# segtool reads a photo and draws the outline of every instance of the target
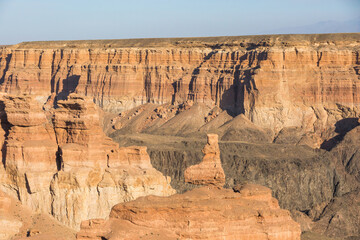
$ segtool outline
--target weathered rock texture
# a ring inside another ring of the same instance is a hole
[[[160,197],[152,196],[142,197],[130,202],[119,204],[112,208],[109,220],[95,219],[82,222],[80,231],[77,235],[78,240],[124,239],[237,239],[300,239],[300,225],[292,220],[288,211],[280,209],[277,200],[272,197],[271,190],[263,186],[251,184],[239,185],[232,190],[214,186],[214,181],[204,181],[204,176],[210,176],[210,180],[214,179],[214,171],[212,167],[202,168],[203,174],[193,174],[191,180],[196,184],[210,184],[207,186],[195,189],[182,194],[178,194],[168,197]],[[208,142],[203,151],[205,155],[204,160],[201,164],[205,164],[210,154],[220,154],[217,143],[217,135],[208,135]],[[218,168],[222,170],[220,161]]]
[[[280,207],[300,214],[301,216],[293,215],[302,223],[304,231],[309,231],[317,222],[316,232],[333,237],[343,238],[360,235],[356,234],[359,230],[357,206],[353,200],[357,195],[356,189],[360,189],[360,183],[355,177],[358,173],[356,169],[360,158],[355,154],[360,146],[358,142],[360,127],[356,128],[346,134],[343,141],[329,152],[322,150],[316,150],[306,146],[297,146],[286,144],[260,143],[250,143],[238,141],[219,141],[222,166],[226,175],[226,187],[232,187],[245,182],[262,185],[272,189],[273,195],[279,202]],[[184,184],[184,173],[189,166],[201,163],[203,156],[201,149],[207,142],[196,138],[172,136],[162,136],[146,134],[135,134],[133,135],[118,135],[114,139],[124,146],[131,144],[140,144],[148,146],[150,156],[154,167],[172,179],[171,185],[180,192],[194,188],[191,184]],[[334,214],[338,214],[342,217],[333,218],[333,222],[329,221]],[[336,226],[345,226],[348,230],[342,231]],[[350,162],[346,167],[342,162]],[[347,199],[346,202],[340,199]]]
[[[22,223],[22,222],[17,219],[14,218],[9,212],[10,212],[10,208],[12,203],[10,198],[4,194],[5,193],[0,192],[0,239],[5,239],[3,240],[11,239],[14,235],[18,233],[23,224]]]
[[[292,220],[288,211],[280,209],[276,200],[271,195],[271,190],[262,186],[249,184],[244,186],[238,193],[228,189],[220,189],[216,187],[202,187],[185,193],[163,198],[153,196],[143,197],[131,202],[116,205],[112,210],[108,221],[98,219],[86,221],[81,224],[81,230],[77,235],[77,239],[81,240],[88,239],[94,240],[109,239],[227,239],[300,239],[300,226]]]
[[[9,194],[15,196],[23,203],[33,210],[50,214],[61,222],[73,228],[78,228],[82,220],[97,217],[104,217],[108,215],[112,206],[119,202],[128,201],[149,194],[165,196],[175,193],[169,184],[171,178],[166,178],[152,167],[145,147],[135,147],[121,148],[103,133],[100,126],[98,108],[90,101],[73,94],[69,96],[67,101],[57,101],[58,108],[46,115],[37,102],[31,96],[3,96],[1,100],[1,123],[4,134],[2,151],[3,155],[3,165],[0,170],[0,188]]]
[[[344,136],[340,136],[339,142],[331,151],[327,152],[326,157],[330,159],[334,159],[340,165],[344,166],[342,175],[354,186],[358,188],[348,193],[339,195],[337,194],[333,200],[327,204],[323,211],[317,216],[316,222],[314,225],[313,231],[324,234],[330,237],[340,237],[344,238],[347,237],[357,239],[360,235],[360,165],[360,157],[359,153],[360,147],[360,127],[357,123],[358,119],[346,119],[346,120],[351,123],[347,124],[348,131]],[[347,188],[342,184],[338,184],[337,188],[341,191]],[[353,121],[355,120],[356,125],[352,125]]]
[[[360,234],[360,192],[359,190],[344,195],[340,197],[336,197],[334,200],[329,203],[319,217],[319,220],[315,222],[313,226],[312,231],[326,235],[330,237],[338,237],[351,239],[355,239],[359,238]]]
[[[354,208],[359,188],[358,120],[359,114],[359,57],[360,34],[302,35],[289,35],[211,38],[56,42],[33,42],[0,48],[0,91],[7,93],[29,93],[42,103],[46,102],[44,109],[50,110],[53,105],[59,108],[52,113],[48,111],[44,117],[40,108],[28,102],[27,97],[15,104],[8,100],[0,101],[1,118],[0,141],[5,169],[0,167],[0,187],[6,192],[17,196],[34,209],[42,209],[60,219],[66,215],[71,216],[61,221],[78,226],[80,219],[97,216],[103,198],[110,199],[106,206],[141,195],[148,190],[130,187],[130,183],[138,186],[137,176],[144,179],[141,171],[128,168],[121,173],[123,162],[136,162],[136,169],[150,168],[148,156],[144,152],[144,148],[119,148],[99,131],[95,110],[78,97],[85,95],[105,109],[114,112],[111,125],[105,128],[109,135],[123,146],[148,145],[154,167],[173,178],[172,185],[181,191],[192,187],[184,183],[184,171],[188,166],[200,163],[203,156],[200,151],[203,145],[197,138],[211,132],[219,135],[222,161],[228,187],[246,181],[270,187],[282,207],[296,211],[305,222],[310,219],[315,222],[305,226],[325,235],[344,237],[359,236],[358,209]],[[73,91],[79,94],[67,103],[62,101]],[[331,151],[314,150],[300,145],[304,144]],[[120,193],[110,195],[114,188],[126,194],[117,199]],[[81,216],[75,213],[88,212],[91,216]],[[12,117],[6,114],[6,101]],[[38,155],[40,160],[31,155],[32,151]],[[112,176],[119,175],[124,176],[120,180]],[[17,113],[17,106],[24,109]],[[38,206],[39,201],[47,203]]]
[[[0,191],[0,240],[49,240],[47,239],[55,240],[71,240],[75,239],[75,231],[63,225],[51,217],[47,214],[35,213],[25,206],[20,203],[17,199],[7,195]]]
[[[202,151],[204,155],[202,162],[196,165],[190,167],[185,170],[184,174],[185,182],[194,184],[203,185],[207,185],[211,184],[213,185],[217,185],[221,187],[225,184],[225,174],[223,169],[222,169],[220,157],[220,151],[218,143],[218,135],[214,134],[208,134],[207,139],[207,143]]]
[[[359,90],[359,39],[360,33],[353,34],[297,35],[178,39],[58,42],[40,42],[24,43],[0,49],[0,90],[9,93],[28,93],[35,94],[44,101],[52,94],[57,95],[57,99],[63,99],[70,92],[76,92],[91,97],[105,109],[117,112],[128,109],[144,103],[182,103],[188,101],[217,105],[234,113],[243,113],[254,123],[262,127],[271,128],[273,138],[284,128],[283,134],[289,128],[302,132],[297,142],[305,142],[318,147],[324,139],[329,138],[325,130],[342,118],[358,116],[360,99]]]

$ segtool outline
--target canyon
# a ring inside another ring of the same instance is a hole
[[[166,103],[179,104],[190,101],[218,106],[234,115],[242,113],[253,123],[270,131],[270,138],[281,141],[289,132],[300,135],[295,141],[318,147],[325,140],[332,137],[326,130],[343,118],[357,117],[360,98],[358,94],[359,66],[359,34],[310,35],[285,35],[241,37],[174,39],[88,41],[30,42],[2,48],[0,54],[1,91],[9,93],[32,93],[44,102],[50,97],[56,95],[56,99],[64,99],[69,92],[75,92],[93,98],[95,102],[105,110],[115,112],[121,112],[146,103],[164,104]]]
[[[81,230],[77,235],[78,240],[89,239],[93,240],[110,239],[133,239],[137,238],[156,239],[287,239],[300,239],[301,230],[299,224],[292,220],[289,211],[280,209],[277,200],[272,197],[270,189],[257,185],[248,184],[236,186],[233,190],[221,188],[225,183],[224,174],[219,157],[220,153],[218,142],[218,136],[210,133],[207,137],[207,143],[203,149],[204,156],[202,162],[198,165],[189,167],[185,172],[186,181],[202,187],[194,189],[183,194],[178,194],[168,197],[147,196],[127,203],[116,205],[112,208],[108,222],[103,219],[95,219],[83,222],[81,226]]]
[[[47,213],[63,224],[74,229],[79,229],[82,220],[97,217],[104,217],[109,213],[112,206],[119,202],[126,201],[150,194],[163,196],[172,195],[175,191],[169,184],[171,179],[165,177],[151,166],[149,156],[146,151],[146,147],[131,147],[121,148],[104,134],[100,126],[98,107],[91,101],[75,94],[71,94],[66,101],[57,101],[58,107],[51,112],[45,112],[37,102],[30,96],[18,96],[4,95],[1,100],[3,111],[1,120],[2,128],[5,132],[3,142],[3,165],[1,171],[0,190],[15,198],[35,212]]]
[[[121,208],[138,209],[142,206],[150,212],[156,211],[161,204],[169,215],[172,207],[165,204],[161,198],[146,195],[165,196],[175,207],[187,198],[192,208],[203,205],[197,197],[203,194],[210,196],[203,204],[214,208],[209,201],[213,198],[225,204],[234,204],[222,198],[221,194],[245,203],[243,190],[266,195],[277,199],[279,212],[289,210],[292,219],[301,224],[302,239],[355,239],[360,236],[360,214],[358,204],[360,185],[359,129],[360,101],[360,33],[344,34],[278,35],[200,38],[26,42],[15,45],[0,47],[0,105],[2,161],[0,168],[0,191],[10,198],[16,199],[36,214],[41,213],[49,215],[63,227],[72,231],[91,229],[90,225],[98,226],[102,235],[97,239],[108,239],[108,230],[123,223],[124,231],[149,233],[133,226],[117,215]],[[156,223],[145,223],[161,237],[179,237],[161,231]],[[216,134],[217,147],[205,142],[207,134]],[[152,218],[146,214],[133,216],[138,221]],[[10,218],[15,227],[20,229],[19,219]],[[217,176],[209,180],[206,174],[199,177],[199,172]],[[264,201],[260,206],[268,206],[269,202]],[[171,226],[174,231],[178,228],[175,223]],[[147,239],[158,239],[147,234]],[[243,208],[235,203],[234,208]],[[221,221],[220,215],[214,221]]]

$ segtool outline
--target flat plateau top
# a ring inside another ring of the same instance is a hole
[[[136,48],[179,47],[192,48],[190,47],[211,48],[235,47],[280,46],[285,46],[312,45],[318,43],[325,43],[339,45],[346,45],[352,43],[360,46],[360,33],[338,33],[336,34],[291,34],[269,35],[237,36],[207,37],[181,38],[155,38],[133,39],[94,40],[59,41],[41,41],[25,42],[5,47],[13,49],[33,49],[76,48]]]

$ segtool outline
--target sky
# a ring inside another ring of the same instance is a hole
[[[360,32],[360,0],[221,0],[101,0],[0,0],[0,45],[9,44],[14,44],[25,41],[68,40],[143,38],[180,37],[233,36],[263,34],[294,33]]]

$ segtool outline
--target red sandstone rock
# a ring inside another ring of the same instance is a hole
[[[54,111],[53,122],[57,141],[61,149],[64,168],[79,167],[91,167],[104,168],[108,167],[108,163],[114,159],[118,160],[118,145],[105,135],[100,126],[98,109],[92,102],[74,94],[71,94],[66,101],[62,100],[57,102],[58,108]]]
[[[143,146],[139,147],[140,146],[132,146],[128,147],[124,147],[119,149],[119,153],[120,159],[123,159],[127,161],[127,164],[134,166],[138,166],[139,168],[146,169],[152,168],[152,167],[149,155],[147,153],[147,147]],[[117,162],[113,162],[109,161],[110,166],[122,166],[120,165],[124,163]]]
[[[58,108],[46,114],[32,96],[2,96],[0,100],[1,125],[3,132],[0,142],[4,144],[3,148],[4,158],[0,165],[0,189],[18,198],[24,204],[36,211],[50,214],[62,223],[75,229],[79,228],[80,222],[86,219],[97,217],[104,217],[108,215],[112,206],[120,201],[128,201],[149,194],[165,196],[175,193],[169,184],[171,180],[163,175],[152,167],[145,147],[139,147],[119,148],[117,144],[105,135],[100,125],[98,107],[90,100],[72,93],[66,101],[57,101]]]
[[[31,198],[36,198],[44,192],[48,192],[53,175],[57,172],[56,155],[58,148],[53,129],[40,106],[33,97],[24,95],[16,97],[4,95],[0,100],[4,108],[2,113],[3,115],[1,120],[5,139],[3,147],[3,161],[5,169],[0,179],[0,189],[13,194],[24,202],[32,202]],[[50,201],[50,196],[42,197],[42,201]]]
[[[167,197],[148,196],[139,198],[134,201],[118,204],[113,207],[108,220],[97,219],[84,221],[81,225],[81,230],[77,234],[77,240],[126,239],[254,239],[270,239],[274,240],[293,239],[300,240],[300,225],[292,220],[289,211],[280,209],[277,199],[272,197],[271,190],[262,186],[250,184],[238,186],[232,190],[213,185],[223,185],[225,180],[219,156],[220,152],[217,141],[217,135],[209,134],[207,144],[203,150],[205,156],[203,162],[198,165],[188,168],[185,173],[185,178],[191,178],[191,182],[210,185],[189,191],[183,194],[178,194]],[[222,178],[216,178],[218,172],[222,173]],[[215,167],[214,162],[220,164]]]
[[[4,194],[5,193],[0,192],[0,239],[5,239],[3,240],[11,239],[14,235],[18,233],[23,224],[20,221],[10,214],[10,210],[12,202],[10,198]]]
[[[255,37],[239,37],[215,40],[207,39],[199,39],[195,42],[179,43],[174,40],[162,40],[161,44],[149,45],[147,40],[131,43],[113,42],[111,48],[105,47],[99,42],[56,42],[40,45],[36,43],[28,43],[0,49],[0,78],[4,80],[0,87],[1,91],[9,93],[28,93],[35,94],[44,102],[53,93],[63,97],[67,93],[75,91],[80,94],[93,97],[97,103],[105,109],[119,112],[148,102],[160,104],[169,103],[182,103],[188,101],[216,104],[222,108],[242,112],[253,122],[262,127],[273,129],[276,135],[282,128],[297,127],[303,132],[312,134],[303,141],[317,148],[323,140],[330,137],[322,134],[339,119],[356,116],[360,99],[358,82],[359,72],[359,34],[343,34],[341,35],[298,35]]]
[[[51,125],[47,120],[45,115],[40,106],[32,97],[28,96],[13,97],[11,96],[4,96],[2,101],[4,105],[6,116],[4,120],[5,129],[8,133],[5,145],[5,150],[6,156],[5,167],[24,172],[27,171],[56,171],[56,163],[55,159],[57,150],[57,146],[53,129]]]
[[[276,199],[272,198],[270,189],[261,186],[252,184],[243,186],[239,192],[209,186],[196,189],[183,194],[179,194],[164,198],[152,196],[143,197],[131,202],[116,205],[112,210],[108,221],[102,220],[94,220],[83,222],[81,226],[81,230],[77,235],[77,239],[99,240],[103,237],[109,239],[138,239],[152,236],[156,239],[261,239],[300,239],[300,226],[292,220],[288,211],[280,209]]]
[[[221,165],[220,154],[220,150],[218,144],[218,135],[214,134],[207,134],[207,144],[202,151],[205,154],[201,163],[190,167],[186,169],[184,173],[185,181],[186,182],[195,184],[204,185],[210,184],[222,186],[225,184],[225,174],[223,170]]]
[[[54,240],[70,240],[75,239],[74,231],[66,227],[55,220],[47,214],[34,213],[29,209],[21,204],[18,200],[0,191],[0,240],[45,240],[49,239]]]

